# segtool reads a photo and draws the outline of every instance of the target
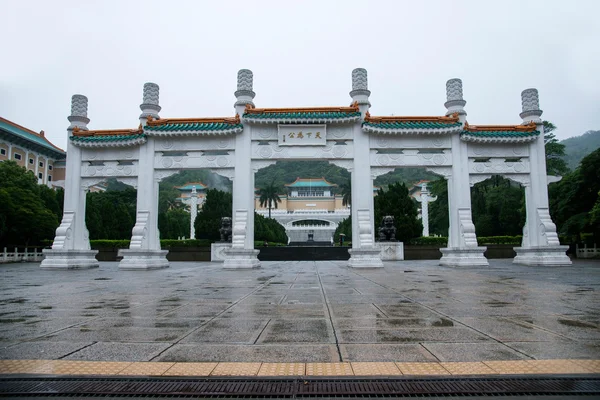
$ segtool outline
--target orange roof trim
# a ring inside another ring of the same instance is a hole
[[[58,150],[62,151],[60,152],[64,152],[66,151],[62,149],[55,145],[46,138],[43,130],[38,133],[32,130],[22,126],[4,118],[0,117],[0,120],[19,129],[23,130],[31,134],[39,137],[46,141],[47,143]]]
[[[360,111],[357,103],[355,102],[349,107],[312,107],[290,108],[256,108],[249,104],[246,105],[245,112],[246,114],[279,113],[301,113],[324,112],[336,112],[351,113]]]
[[[103,130],[82,130],[77,127],[73,128],[73,136],[79,137],[108,136],[131,135],[137,135],[143,133],[141,126],[134,130],[130,129]]]
[[[150,116],[147,117],[148,122],[147,123],[148,126],[159,126],[169,124],[182,124],[205,123],[225,123],[234,125],[240,123],[240,118],[238,114],[234,117],[225,117],[203,118],[167,118],[155,119]]]
[[[532,123],[525,125],[469,125],[466,121],[464,128],[465,131],[471,131],[475,132],[480,131],[501,131],[528,132],[536,130],[536,124]]]
[[[377,123],[392,122],[403,122],[407,121],[428,122],[451,123],[455,123],[459,121],[458,113],[455,113],[450,116],[377,116],[375,117],[371,116],[369,112],[367,112],[364,121],[367,122]]]

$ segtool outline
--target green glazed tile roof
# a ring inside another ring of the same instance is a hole
[[[183,122],[181,123],[170,123],[159,125],[146,125],[145,130],[155,132],[167,132],[188,131],[215,132],[235,129],[240,131],[244,128],[242,124],[234,124],[222,122]]]
[[[207,186],[200,182],[195,182],[197,183],[189,183],[183,186],[179,186],[175,187],[177,189],[181,191],[192,191],[193,186],[196,186],[197,191],[198,190],[202,190],[206,188],[207,188]]]
[[[71,136],[70,140],[74,142],[84,143],[97,142],[124,141],[128,141],[138,139],[142,139],[148,136],[144,134],[131,134],[129,135],[112,135],[90,136]]]
[[[325,111],[323,112],[287,112],[283,113],[279,112],[251,113],[245,113],[243,118],[250,119],[336,119],[356,117],[361,117],[361,112],[333,112]]]
[[[66,153],[61,149],[52,145],[48,140],[41,136],[26,128],[20,126],[0,117],[0,130],[7,132],[31,143],[31,144],[41,146],[43,149],[51,151],[55,156],[64,156]]]
[[[536,130],[534,131],[479,131],[465,130],[461,132],[461,135],[466,135],[478,137],[494,137],[517,138],[522,138],[527,137],[536,136],[540,134],[540,132]]]
[[[405,121],[373,122],[367,121],[362,124],[365,126],[383,129],[433,129],[448,128],[457,127],[461,126],[461,122],[448,123],[444,122],[424,121]]]
[[[310,179],[302,178],[297,178],[296,181],[289,184],[285,184],[286,187],[296,187],[294,188],[303,187],[333,187],[338,185],[331,183],[327,181],[323,178]]]

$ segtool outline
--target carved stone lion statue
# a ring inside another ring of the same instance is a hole
[[[396,229],[394,225],[394,217],[389,215],[383,217],[382,220],[381,225],[378,231],[379,233],[379,241],[395,241]]]
[[[232,219],[229,217],[222,217],[221,220],[221,228],[219,229],[220,237],[220,241],[223,242],[231,242],[232,240]]]

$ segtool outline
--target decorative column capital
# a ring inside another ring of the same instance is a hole
[[[367,70],[363,68],[357,68],[352,71],[352,91],[349,93],[354,102],[357,102],[359,106],[362,105],[370,106],[371,105],[368,99],[371,93],[368,89],[368,83]]]
[[[160,118],[158,113],[161,111],[161,107],[159,105],[159,86],[154,83],[148,82],[144,84],[143,91],[143,101],[140,107],[142,113],[139,118],[143,126],[147,121],[147,117],[152,116],[155,120]]]
[[[253,100],[255,96],[255,92],[253,90],[253,72],[248,69],[242,69],[238,71],[237,80],[237,89],[234,93],[237,99],[237,100],[234,106],[244,106],[248,104],[254,106]]]
[[[538,90],[534,88],[530,88],[525,90],[521,92],[522,110],[520,116],[523,120],[523,125],[531,122],[537,123],[541,123],[541,116],[543,112],[539,106],[539,97]]]
[[[467,112],[463,109],[467,102],[463,98],[463,93],[462,80],[457,78],[453,78],[446,82],[446,90],[447,100],[444,105],[448,109],[446,115],[451,115],[457,113],[462,116],[466,116]]]
[[[72,95],[71,106],[71,114],[68,119],[71,124],[67,130],[71,131],[76,127],[81,130],[88,130],[87,125],[91,120],[87,117],[88,107],[88,100],[86,96],[78,94]]]

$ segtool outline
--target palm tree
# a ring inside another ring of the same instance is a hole
[[[269,214],[268,218],[271,218],[271,211],[272,207],[277,208],[277,204],[281,202],[281,200],[278,194],[281,190],[280,186],[275,185],[275,179],[268,185],[258,190],[258,194],[260,195],[260,206],[263,207],[268,206]]]
[[[351,205],[351,180],[348,180],[340,185],[340,188],[342,196],[342,203],[345,207]]]

